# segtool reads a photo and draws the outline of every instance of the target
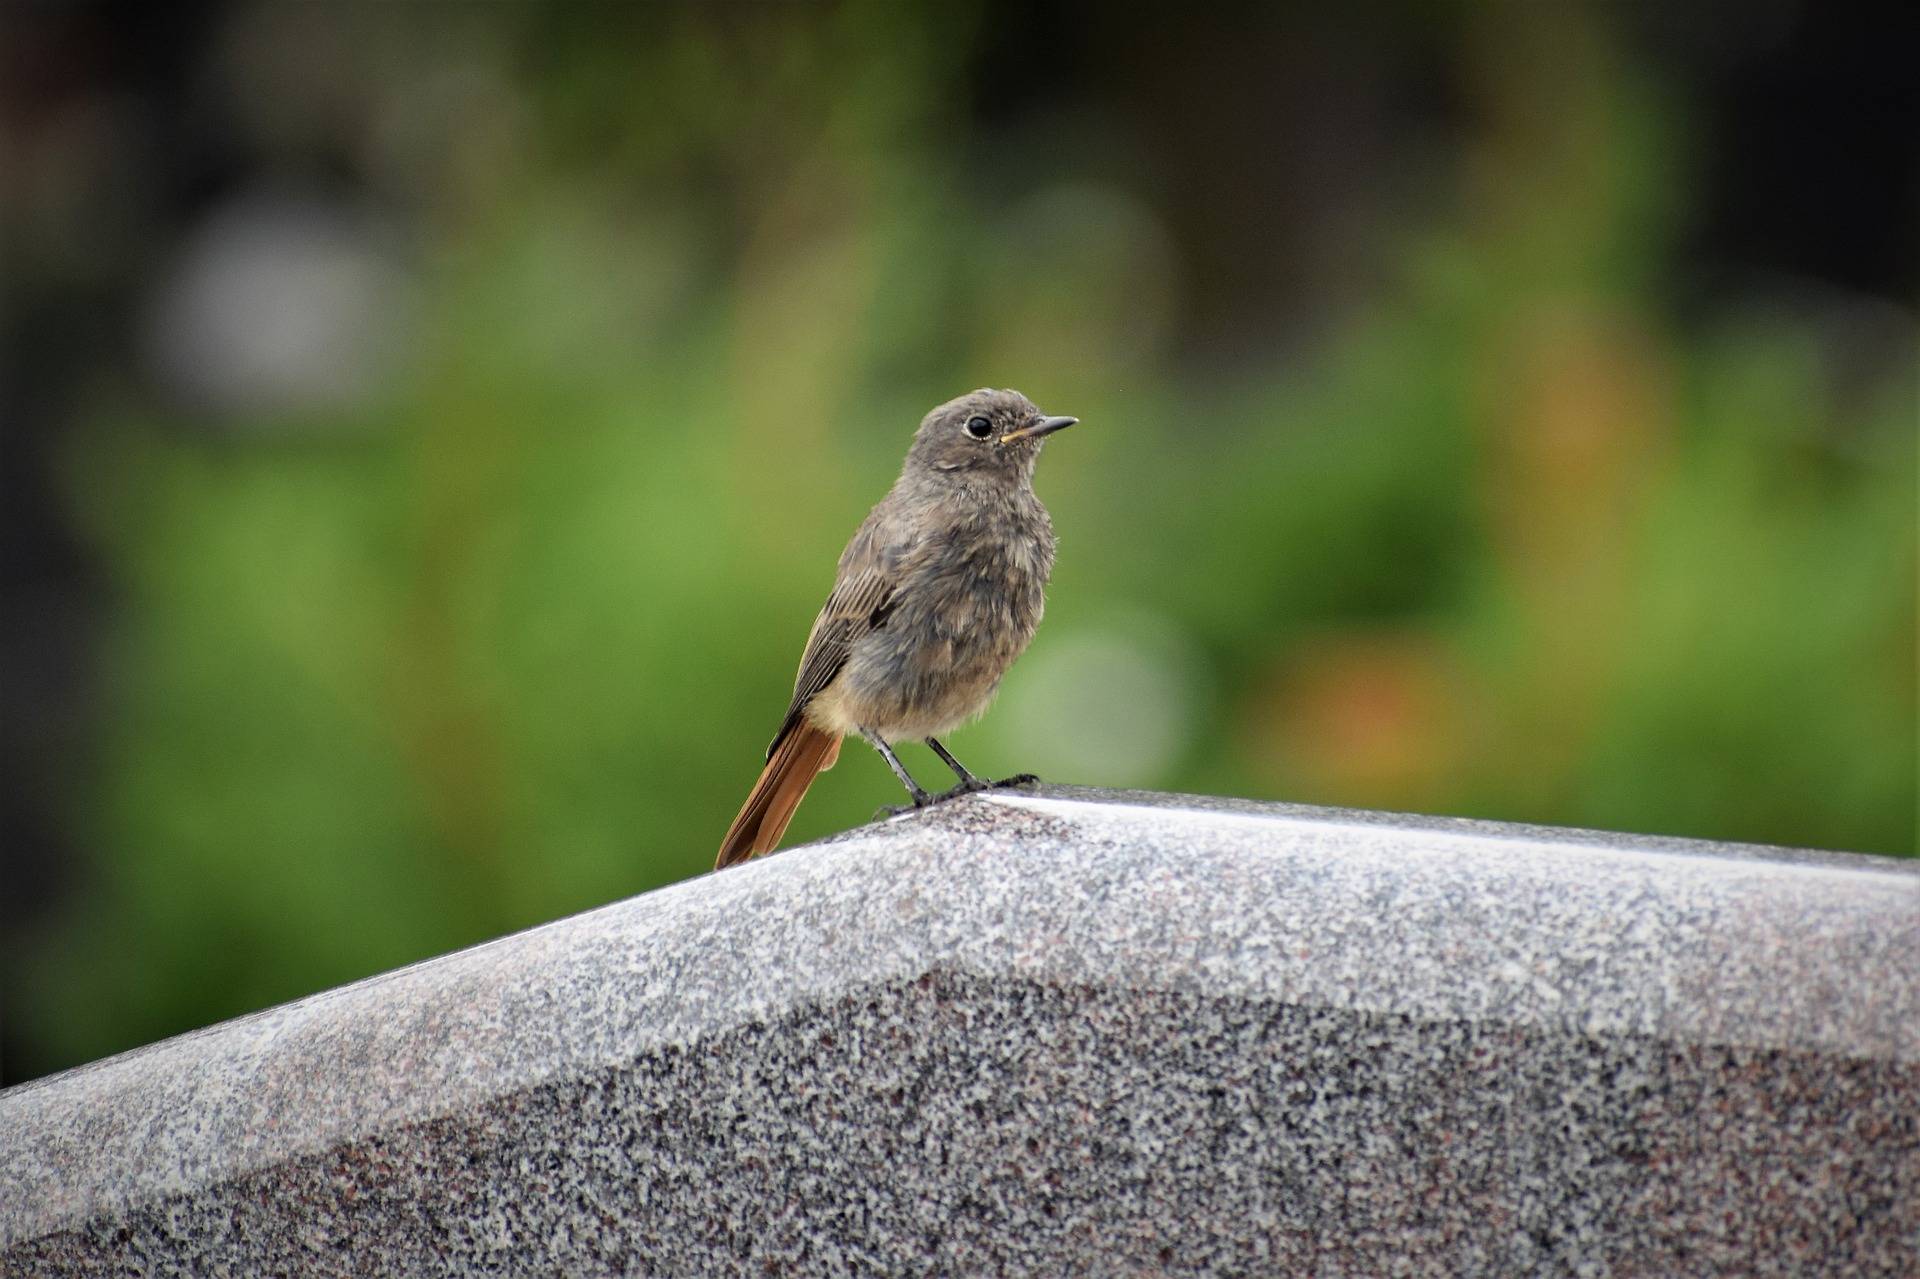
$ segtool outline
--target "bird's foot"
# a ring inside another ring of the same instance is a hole
[[[884,806],[877,810],[873,820],[879,821],[913,812],[946,797],[945,795],[935,797],[920,789],[912,791],[912,800],[909,804],[894,806]]]
[[[967,794],[993,790],[1025,786],[1038,783],[1040,779],[1032,773],[1024,773],[998,780],[991,781],[971,776],[934,798],[935,804]]]
[[[1023,773],[993,781],[971,776],[948,790],[935,795],[922,791],[915,792],[911,803],[897,806],[884,806],[877,810],[873,820],[879,821],[906,814],[965,795],[990,790],[1020,787],[1038,783],[1040,779],[1032,773]]]
[[[993,788],[997,784],[977,777],[969,776],[948,790],[935,797],[935,802],[942,802],[964,795],[978,792]]]

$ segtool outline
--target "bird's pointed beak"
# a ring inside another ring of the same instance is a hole
[[[1002,438],[1004,442],[1043,437],[1057,431],[1077,424],[1078,419],[1070,416],[1042,417],[1022,429],[1006,433]]]

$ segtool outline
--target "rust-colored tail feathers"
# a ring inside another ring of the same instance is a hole
[[[778,844],[794,812],[817,775],[835,764],[842,738],[819,730],[800,717],[774,748],[763,771],[725,837],[716,862],[716,870],[770,851]]]

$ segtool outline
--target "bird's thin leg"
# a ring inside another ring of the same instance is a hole
[[[1034,774],[1024,773],[997,781],[986,781],[973,774],[962,764],[936,738],[928,737],[925,742],[956,774],[960,780],[954,788],[938,797],[944,799],[981,790],[1029,784],[1039,780]]]
[[[935,738],[930,736],[923,740],[957,776],[959,783],[949,794],[957,794],[986,789],[992,784],[974,775]]]
[[[918,785],[887,743],[876,734],[864,729],[860,731],[864,739],[880,753],[912,798],[911,805],[892,808],[883,808],[876,814],[876,818],[895,815],[925,806],[932,801],[932,797]]]

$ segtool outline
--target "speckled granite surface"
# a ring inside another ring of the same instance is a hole
[[[1232,802],[1063,790],[973,797],[0,1093],[0,1275],[995,1274],[1906,1275],[1920,1271],[1920,867],[1890,861]]]

